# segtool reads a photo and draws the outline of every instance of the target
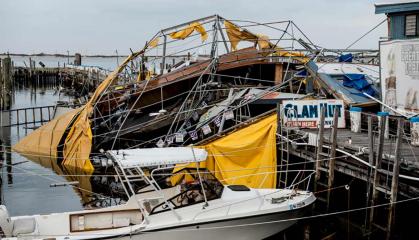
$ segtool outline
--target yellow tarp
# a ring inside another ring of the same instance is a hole
[[[99,85],[89,100],[85,105],[72,126],[70,131],[65,140],[63,153],[64,159],[62,164],[69,167],[81,168],[85,171],[93,171],[93,167],[90,161],[90,156],[92,144],[92,132],[90,126],[90,117],[93,112],[93,107],[101,95],[107,88],[118,80],[118,75],[125,67],[127,63],[140,54],[138,53],[129,56],[114,72],[113,72]]]
[[[302,62],[307,62],[308,58],[304,54],[300,52],[296,52],[288,51],[276,46],[272,43],[270,41],[268,36],[260,34],[254,34],[244,29],[242,29],[238,26],[226,20],[224,22],[226,29],[227,35],[230,41],[232,51],[237,50],[237,46],[240,41],[248,41],[252,42],[257,43],[259,49],[275,49],[274,56],[289,57],[297,57],[296,59]]]
[[[90,104],[86,104],[85,108],[83,110],[77,118],[66,138],[64,146],[64,153],[63,155],[64,159],[62,163],[65,166],[69,166],[82,169],[86,171],[93,171],[93,166],[90,161],[90,155],[92,144],[92,132],[90,126],[90,121],[88,116],[92,111],[92,107]]]
[[[257,36],[245,30],[240,29],[239,27],[232,23],[226,20],[225,19],[224,24],[226,28],[226,32],[230,42],[231,46],[231,50],[233,51],[237,50],[237,46],[239,42],[243,40],[256,42],[258,38]]]
[[[57,148],[62,137],[69,125],[75,117],[81,111],[81,107],[70,111],[60,116],[55,118],[48,123],[42,126],[34,131],[30,134],[25,137],[12,147],[13,150],[20,153],[28,155],[32,155],[35,157],[57,157]]]
[[[174,39],[184,39],[191,35],[193,31],[196,31],[200,33],[202,42],[204,42],[208,37],[207,33],[204,27],[198,22],[193,22],[195,23],[192,23],[184,29],[181,30],[173,33],[169,34],[170,37]]]
[[[208,157],[206,161],[201,163],[200,166],[206,168],[213,173],[221,181],[225,184],[239,184],[254,188],[276,188],[276,135],[277,121],[276,114],[268,117],[210,143],[200,147],[205,148],[208,152]],[[196,168],[196,164],[192,164],[188,167]],[[173,171],[178,171],[182,168],[178,168]],[[251,175],[253,176],[242,177],[240,176]],[[171,179],[176,182],[178,179]]]
[[[157,38],[159,37],[155,38],[151,41],[149,42],[148,46],[152,48],[156,47],[159,43],[159,38]]]
[[[48,123],[31,133],[13,146],[13,150],[22,154],[27,155],[43,157],[58,157],[57,148],[66,130],[70,127],[70,130],[64,141],[63,156],[63,160],[62,164],[69,168],[73,167],[82,169],[86,172],[93,172],[93,167],[89,159],[92,143],[92,132],[90,126],[90,122],[89,118],[93,111],[93,107],[103,92],[118,79],[118,75],[125,67],[129,61],[145,51],[143,50],[129,56],[124,62],[99,85],[85,106],[62,115],[52,120]]]

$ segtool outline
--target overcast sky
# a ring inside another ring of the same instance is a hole
[[[36,53],[40,52],[53,53],[80,52],[84,54],[114,54],[116,48],[119,53],[129,53],[129,48],[138,49],[160,29],[208,15],[217,14],[228,19],[241,19],[265,22],[284,20],[293,20],[308,36],[315,43],[326,48],[344,48],[385,18],[383,14],[378,15],[374,14],[374,1],[368,0],[234,0],[118,0],[0,0],[0,52],[27,53]],[[379,37],[388,35],[385,23],[352,48],[378,48]]]

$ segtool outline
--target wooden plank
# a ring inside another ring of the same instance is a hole
[[[381,167],[383,148],[384,139],[385,129],[387,118],[387,116],[381,116],[379,132],[379,138],[377,154],[375,165],[375,168],[373,182],[373,190],[371,202],[371,206],[374,206],[377,201],[378,197],[378,194],[377,187],[379,184],[379,177],[378,175],[379,171],[378,171]],[[370,213],[369,224],[370,229],[374,220],[374,208],[371,208]]]
[[[322,107],[321,111],[320,120],[320,124],[317,138],[317,143],[316,162],[316,168],[315,183],[315,187],[317,182],[318,181],[320,180],[320,172],[321,160],[322,158],[321,153],[323,152],[324,136],[324,124],[325,112],[325,108]]]
[[[278,85],[282,83],[283,81],[283,64],[281,63],[275,65],[275,77],[274,79],[275,85]]]
[[[404,127],[403,121],[402,119],[398,119],[397,137],[396,144],[395,153],[395,157],[393,167],[393,172],[391,188],[390,201],[391,205],[389,209],[388,217],[387,234],[387,240],[391,239],[392,228],[395,215],[395,203],[397,200],[398,186],[399,182],[400,160],[400,148],[402,140],[402,136]]]
[[[331,145],[332,143],[331,149],[329,163],[329,170],[328,183],[327,204],[327,209],[328,211],[330,206],[330,202],[331,188],[333,187],[335,175],[334,173],[335,167],[336,148],[337,146],[337,139],[338,123],[339,109],[335,107],[334,110],[334,118],[333,123]]]

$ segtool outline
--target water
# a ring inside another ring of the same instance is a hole
[[[83,208],[77,191],[71,187],[57,187],[53,188],[49,185],[54,182],[63,182],[67,181],[64,177],[60,176],[48,166],[48,162],[43,165],[32,161],[14,152],[10,153],[9,147],[7,151],[6,161],[7,165],[3,166],[2,171],[2,204],[6,205],[11,215],[26,215],[40,213],[48,213],[66,211],[79,210]],[[58,100],[68,100],[68,97],[54,95],[54,90],[48,90],[43,94],[34,94],[27,90],[15,92],[15,101],[12,108],[52,105]],[[32,131],[22,125],[18,127],[4,128],[2,133],[8,136],[5,145],[9,146],[15,144],[24,136]],[[11,164],[17,165],[10,167]]]

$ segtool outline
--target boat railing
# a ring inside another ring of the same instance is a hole
[[[312,177],[316,172],[313,170],[288,170],[288,173],[296,172],[297,173],[293,180],[291,184],[284,189],[291,190],[286,196],[286,201],[289,202],[294,195],[296,189],[303,183],[307,184],[305,188],[306,192],[308,190]],[[232,203],[213,208],[197,213],[193,218],[194,221],[198,216],[204,214],[221,209],[226,208],[225,216],[228,216],[232,207],[238,204],[259,199],[260,203],[257,210],[261,209],[267,197],[278,193],[285,190],[283,189],[278,189],[278,190],[270,193],[264,194],[260,194],[258,191],[256,197],[249,198],[244,200],[232,202]],[[252,176],[265,175],[264,180],[262,181],[266,181],[266,175],[272,174],[280,172],[285,172],[283,171],[272,171],[268,172],[264,172],[240,176],[226,179],[223,180],[224,182],[229,181],[230,185],[234,184],[235,180],[242,178],[246,178]],[[303,178],[302,173],[308,173],[308,175]],[[258,185],[262,187],[262,183]],[[300,181],[296,179],[301,178]]]

